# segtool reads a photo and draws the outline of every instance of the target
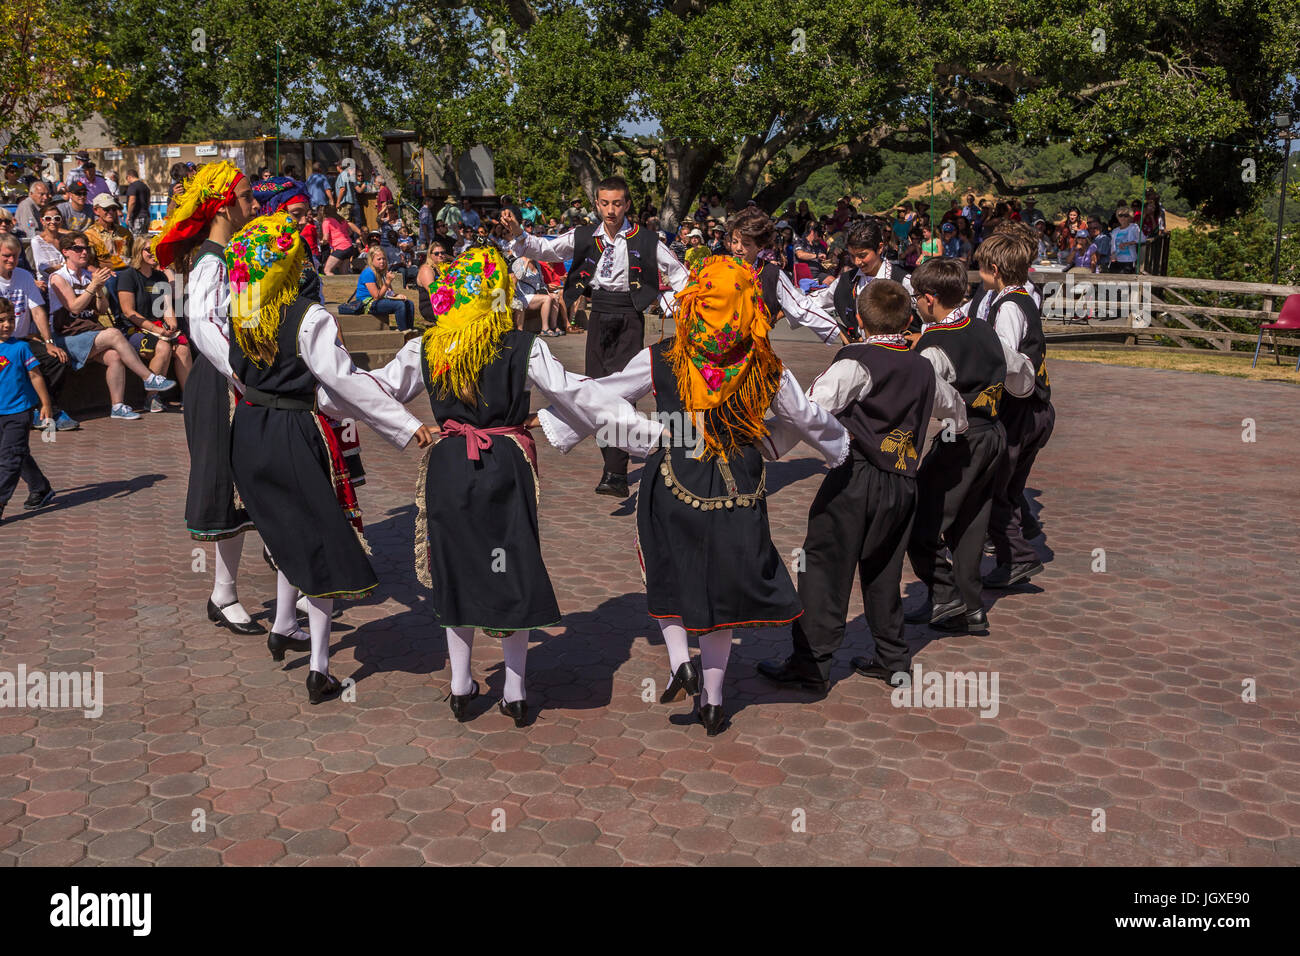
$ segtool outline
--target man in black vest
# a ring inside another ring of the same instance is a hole
[[[831,310],[836,320],[850,339],[860,339],[861,335],[856,305],[858,295],[874,279],[888,279],[902,284],[910,295],[912,291],[910,280],[900,269],[884,259],[887,233],[882,221],[872,218],[854,226],[846,240],[846,248],[857,268],[840,275],[815,297],[814,301],[822,307]],[[914,310],[907,332],[920,332],[920,324]]]
[[[586,340],[586,374],[594,379],[620,371],[643,347],[645,310],[659,298],[660,273],[673,290],[665,293],[660,307],[669,313],[672,293],[681,290],[690,278],[686,267],[660,242],[656,233],[633,224],[625,217],[630,206],[630,192],[624,178],[613,175],[597,185],[597,210],[602,221],[595,225],[584,225],[553,239],[524,235],[516,217],[506,209],[500,218],[511,240],[507,252],[539,261],[561,262],[573,257],[564,285],[564,298],[571,314],[576,298],[587,295],[591,303]],[[629,495],[627,480],[628,454],[618,448],[602,447],[604,471],[595,493],[625,498]]]

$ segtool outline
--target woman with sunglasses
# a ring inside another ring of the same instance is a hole
[[[417,273],[416,284],[425,293],[418,296],[420,316],[431,325],[436,324],[437,317],[432,308],[431,293],[443,270],[453,259],[449,241],[436,237],[430,244],[426,256]]]
[[[48,281],[50,276],[64,265],[64,256],[59,249],[60,235],[63,219],[57,203],[48,203],[40,211],[40,232],[31,238],[30,255],[35,270],[38,287],[48,296]]]
[[[146,392],[157,393],[173,388],[177,382],[148,370],[120,329],[103,327],[98,317],[110,315],[106,286],[113,273],[108,267],[90,268],[91,250],[84,232],[74,231],[60,238],[60,248],[66,262],[50,279],[54,344],[68,353],[73,369],[80,369],[93,360],[107,367],[106,379],[111,399],[111,418],[132,421],[141,417],[125,401],[125,376],[128,369],[143,380]]]

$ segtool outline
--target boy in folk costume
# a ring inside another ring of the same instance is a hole
[[[854,311],[861,321],[866,341],[843,348],[809,390],[809,398],[839,419],[852,437],[851,456],[827,475],[811,506],[803,552],[805,567],[799,576],[799,595],[806,612],[792,627],[793,651],[785,660],[760,662],[758,672],[769,680],[823,693],[828,689],[833,654],[843,642],[855,569],[860,579],[866,617],[875,645],[875,656],[853,658],[853,668],[861,674],[888,679],[894,673],[911,669],[900,592],[902,564],[917,504],[918,445],[924,438],[930,418],[951,419],[955,428],[965,429],[965,408],[957,394],[920,355],[908,348],[904,335],[911,317],[910,297],[901,283],[879,278],[863,288]]]
[[[734,628],[779,626],[795,620],[804,612],[788,573],[771,540],[767,512],[764,457],[778,458],[801,440],[815,448],[832,467],[844,462],[849,450],[847,431],[830,414],[808,401],[767,340],[770,327],[754,268],[738,257],[712,257],[677,297],[676,336],[640,351],[622,371],[599,381],[631,402],[654,391],[660,419],[670,422],[667,447],[657,448],[647,460],[638,502],[637,531],[650,615],[658,621],[668,651],[671,678],[661,703],[679,699],[682,692],[701,695],[697,715],[711,737],[723,728],[722,691]],[[553,425],[545,408],[539,415],[557,447],[569,448],[580,437]],[[699,637],[703,678],[690,660],[688,633]]]
[[[197,349],[184,391],[184,422],[190,461],[185,514],[192,539],[214,542],[214,582],[206,613],[214,623],[239,634],[262,634],[267,630],[253,621],[238,599],[236,584],[243,544],[242,534],[253,526],[246,511],[235,503],[235,491],[229,463],[231,395],[223,369],[228,367],[229,287],[223,252],[229,237],[244,226],[253,213],[250,183],[234,165],[226,161],[203,165],[184,182],[161,233],[153,240],[153,253],[160,268],[174,267],[188,287],[188,337]]]
[[[334,599],[363,596],[378,584],[361,537],[360,512],[340,449],[323,415],[362,420],[401,449],[414,437],[422,448],[433,442],[433,432],[402,408],[372,376],[357,369],[340,342],[336,319],[320,305],[298,295],[306,248],[292,217],[284,212],[255,219],[233,237],[224,254],[230,279],[229,373],[242,392],[231,423],[230,466],[247,509],[285,580],[307,597],[311,659],[306,685],[311,704],[339,694],[341,685],[328,668],[330,621]],[[293,619],[296,590],[277,596],[277,614]],[[284,649],[271,646],[273,656],[282,659]]]
[[[847,339],[859,340],[863,334],[856,307],[861,292],[873,281],[885,279],[901,283],[909,294],[912,290],[910,276],[884,258],[888,226],[880,220],[871,219],[854,226],[850,231],[845,244],[856,270],[839,275],[823,290],[815,294],[813,300],[819,307],[832,311],[835,319],[844,330]],[[907,332],[920,333],[919,319],[913,311]]]
[[[1008,353],[1020,353],[1033,370],[1033,388],[1022,395],[1008,397],[1003,417],[1007,438],[1007,453],[995,481],[989,532],[998,565],[984,580],[985,586],[996,589],[1009,588],[1042,571],[1044,567],[1029,540],[1039,528],[1027,511],[1024,494],[1028,476],[1040,450],[1048,441],[1054,428],[1055,414],[1045,362],[1046,346],[1039,305],[1025,289],[1030,259],[1028,244],[1014,233],[996,232],[979,246],[979,270],[990,300],[988,322]]]
[[[594,225],[582,225],[554,239],[525,235],[512,212],[504,209],[500,219],[512,241],[507,251],[539,262],[573,260],[565,281],[564,298],[571,315],[578,296],[590,297],[585,372],[595,378],[621,370],[642,347],[644,336],[644,312],[658,299],[666,314],[670,310],[671,294],[659,294],[660,275],[675,292],[684,287],[689,272],[651,230],[642,229],[625,217],[631,202],[626,180],[614,175],[597,184],[597,207],[602,221]],[[622,449],[608,445],[601,448],[605,468],[595,493],[624,498],[629,494],[627,479],[628,456]]]
[[[727,227],[730,252],[754,268],[758,276],[761,296],[770,316],[784,315],[792,328],[807,327],[826,344],[847,343],[848,339],[831,316],[811,297],[801,292],[786,273],[777,265],[771,248],[775,240],[775,229],[770,218],[756,207],[748,207],[729,219]]]
[[[588,379],[567,373],[538,336],[512,327],[513,278],[497,248],[477,245],[463,253],[441,273],[430,300],[438,322],[420,338],[407,343],[394,360],[375,374],[401,403],[426,392],[443,434],[422,462],[417,493],[416,576],[431,589],[436,618],[445,629],[452,675],[448,698],[453,715],[461,721],[480,689],[470,673],[475,628],[502,640],[506,680],[499,710],[523,727],[528,720],[524,678],[530,630],[559,624],[560,614],[541,551],[537,508],[540,494],[535,443],[530,432],[530,389],[536,388],[554,403],[546,434],[556,427],[593,432],[605,426],[627,438],[625,447],[644,456],[664,430],[636,413],[632,405]]]
[[[930,605],[907,616],[907,620],[950,632],[987,633],[988,620],[982,604],[979,564],[990,513],[996,477],[1005,456],[1006,436],[1001,420],[1006,394],[1023,395],[1032,389],[1032,370],[1021,355],[1005,347],[988,325],[968,316],[961,306],[968,286],[966,265],[956,259],[940,258],[927,261],[912,275],[917,308],[926,321],[916,350],[933,365],[938,376],[958,391],[966,407],[967,430],[937,435],[918,473],[919,504],[907,551],[914,571],[930,592]]]

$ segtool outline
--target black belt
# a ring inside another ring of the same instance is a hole
[[[314,392],[289,394],[273,394],[262,391],[254,387],[245,385],[243,389],[243,400],[250,405],[266,407],[281,410],[291,410],[316,411],[316,398]]]
[[[590,298],[593,309],[616,311],[636,311],[630,292],[615,291],[600,289],[593,289],[590,293]]]

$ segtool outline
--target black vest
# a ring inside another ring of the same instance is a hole
[[[299,398],[314,403],[317,380],[297,350],[299,329],[307,310],[315,303],[301,297],[283,309],[277,335],[278,353],[269,366],[259,367],[243,352],[234,333],[233,320],[230,338],[229,357],[232,370],[241,382],[258,390],[273,395]]]
[[[440,395],[441,389],[435,390],[426,354],[421,350],[421,373],[423,382],[430,396],[431,410],[438,421],[453,420],[480,428],[502,427],[522,424],[529,416],[530,400],[527,372],[535,334],[511,329],[502,338],[498,355],[482,369],[479,375],[477,401],[470,405],[454,394]]]
[[[988,322],[995,330],[998,316],[1009,301],[1014,300],[1026,317],[1025,332],[1018,350],[1029,359],[1035,371],[1035,386],[1033,395],[1020,400],[1008,395],[1009,401],[1026,401],[1032,398],[1045,402],[1050,401],[1050,385],[1047,371],[1045,367],[1046,342],[1041,322],[1041,310],[1028,292],[1018,291],[1005,296],[990,309]]]
[[[925,332],[915,346],[918,355],[928,348],[937,348],[947,356],[954,368],[956,379],[952,384],[964,399],[971,428],[986,427],[996,421],[1002,405],[1006,372],[1006,364],[1001,342],[990,325],[968,316],[962,321],[948,325],[933,326]]]
[[[883,471],[914,478],[920,463],[920,445],[924,441],[936,387],[934,369],[926,359],[904,346],[870,343],[847,345],[836,354],[835,361],[847,360],[860,362],[870,374],[871,386],[869,392],[850,404],[836,416],[850,434],[855,445],[873,465]]]
[[[658,236],[654,231],[633,226],[626,238],[628,254],[628,275],[629,291],[635,311],[643,312],[657,300],[659,293],[659,275],[657,261]],[[590,296],[592,279],[598,268],[604,245],[609,240],[605,237],[603,223],[577,227],[572,262],[564,282],[564,298],[570,309],[579,296]]]
[[[775,323],[782,310],[778,295],[779,278],[782,272],[776,263],[770,260],[765,260],[761,262],[760,281],[762,297],[767,310],[769,321],[771,325]]]
[[[840,275],[832,295],[834,306],[835,318],[847,330],[860,327],[856,309],[856,298],[854,288],[859,270],[851,269]],[[884,278],[901,283],[905,275],[904,271],[894,263],[885,261],[887,275],[873,278]],[[911,322],[907,331],[919,332],[921,328],[919,319],[913,307]]]

